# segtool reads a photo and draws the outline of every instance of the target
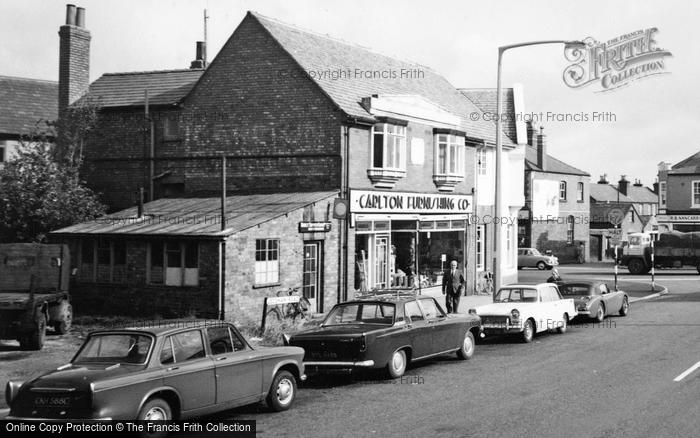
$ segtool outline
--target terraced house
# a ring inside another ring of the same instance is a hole
[[[190,69],[106,74],[91,84],[85,98],[100,105],[100,122],[85,147],[85,176],[91,187],[100,192],[114,213],[98,223],[81,224],[54,232],[54,238],[69,242],[77,256],[79,280],[75,300],[130,303],[141,313],[180,314],[184,312],[259,315],[264,297],[295,286],[313,302],[316,312],[326,311],[333,303],[353,297],[356,290],[408,286],[439,287],[443,268],[456,258],[473,289],[478,271],[492,269],[493,227],[481,228],[469,222],[474,213],[493,212],[493,202],[477,209],[474,203],[475,174],[483,171],[483,186],[492,185],[495,124],[485,120],[470,121],[468,115],[479,109],[444,78],[427,67],[381,55],[361,47],[301,29],[249,12],[210,64],[201,43]],[[514,217],[522,204],[522,171],[524,148],[506,139],[504,159],[510,197],[503,202]],[[516,279],[516,226],[510,225],[503,243],[503,281]],[[189,217],[200,218],[189,224],[171,224]],[[217,202],[224,188],[228,196]]]

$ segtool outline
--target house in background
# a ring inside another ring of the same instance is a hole
[[[590,207],[590,259],[593,261],[614,261],[614,248],[612,236],[613,230],[616,227],[621,229],[620,248],[627,243],[629,233],[648,231],[645,227],[648,225],[639,214],[634,203],[627,201],[620,202],[598,203],[592,203]],[[612,224],[610,216],[622,218],[620,224]]]
[[[23,138],[46,128],[41,123],[57,120],[58,96],[58,82],[16,77],[0,76],[0,168],[13,157],[18,146]]]
[[[658,219],[660,231],[673,230],[685,232],[692,231],[700,231],[700,151],[674,165],[662,161],[658,167],[659,203],[659,214]]]
[[[212,306],[221,302],[224,314],[259,316],[265,297],[295,286],[309,299],[316,299],[316,312],[326,311],[332,303],[352,298],[356,290],[401,286],[409,276],[422,287],[440,287],[441,270],[453,259],[458,260],[472,289],[477,265],[489,266],[492,228],[483,231],[469,221],[474,212],[473,193],[476,172],[493,175],[493,159],[477,160],[477,149],[492,157],[496,130],[494,122],[468,118],[479,109],[440,75],[421,65],[402,61],[249,12],[210,64],[199,49],[190,69],[106,74],[90,85],[86,97],[100,106],[98,122],[84,146],[86,180],[115,211],[113,224],[151,214],[155,219],[130,227],[88,223],[57,231],[54,236],[81,253],[76,292],[116,302],[131,296],[135,286],[144,291],[138,302],[147,313],[163,295],[186,297],[189,290],[210,306],[210,311],[197,307],[196,314],[211,314]],[[234,201],[226,201],[227,215],[249,214],[245,229],[212,230],[210,225],[191,223],[191,228],[173,229],[170,222],[203,215],[198,204],[212,215],[223,184]],[[517,278],[516,227],[508,224],[501,267],[504,284]],[[517,144],[504,138],[504,175],[522,175],[522,153]],[[85,38],[62,44],[62,57],[86,55]],[[521,177],[508,180],[509,187],[516,187],[514,199],[504,199],[513,217],[520,208]],[[67,89],[88,89],[85,75],[66,73],[59,82],[67,81]],[[161,282],[153,266],[173,272],[172,281]],[[212,272],[226,270],[219,289],[213,287]],[[255,212],[279,211],[279,231],[269,217]],[[329,217],[334,197],[346,208]],[[140,213],[134,206],[143,192],[148,201]],[[181,314],[184,310],[176,302],[167,314]],[[222,156],[226,156],[226,177],[222,185]],[[286,206],[284,199],[299,199]],[[124,270],[132,275],[113,275]]]

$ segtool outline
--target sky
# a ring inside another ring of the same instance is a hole
[[[91,82],[104,73],[186,68],[195,55],[195,42],[203,39],[203,10],[208,14],[208,56],[211,61],[250,9],[272,18],[433,68],[458,88],[495,88],[498,46],[527,41],[557,39],[572,40],[590,37],[602,42],[642,29],[657,28],[655,39],[658,47],[669,51],[663,74],[632,82],[626,87],[601,93],[599,86],[568,88],[561,77],[569,62],[565,59],[562,46],[552,45],[527,47],[506,52],[503,61],[503,85],[523,84],[525,113],[553,113],[555,119],[537,121],[547,135],[550,154],[591,174],[591,183],[606,173],[609,181],[617,181],[622,174],[651,186],[660,161],[675,163],[700,150],[697,134],[700,130],[700,92],[695,80],[700,66],[700,57],[692,35],[700,18],[700,3],[671,0],[655,1],[491,1],[380,1],[286,0],[264,1],[226,0],[76,0],[72,3],[86,9],[86,27],[91,31]],[[64,23],[66,1],[30,0],[0,0],[0,75],[58,80],[58,28]],[[606,115],[593,122],[594,112]],[[555,120],[568,115],[568,121]]]

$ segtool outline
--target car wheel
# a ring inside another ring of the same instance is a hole
[[[53,327],[56,333],[60,335],[66,334],[70,330],[72,323],[72,319],[73,315],[72,306],[68,301],[64,300],[59,303],[59,308],[57,312],[57,320],[53,322]]]
[[[537,263],[536,266],[538,270],[545,270],[546,268],[546,263],[542,261],[541,261]]]
[[[530,343],[533,339],[535,330],[534,327],[532,320],[527,319],[525,322],[522,334],[522,338],[523,342],[528,343]]]
[[[629,272],[635,275],[643,274],[645,271],[645,266],[641,259],[631,259],[628,263],[628,268]]]
[[[284,370],[280,370],[275,376],[272,382],[267,398],[267,404],[272,410],[277,412],[284,411],[290,408],[296,396],[297,386],[296,380],[291,372]]]
[[[598,307],[596,314],[595,319],[599,323],[603,321],[605,317],[605,309],[603,304],[599,304]]]
[[[390,377],[394,379],[401,377],[404,373],[406,369],[406,354],[404,350],[396,350],[392,355],[387,366],[387,370]]]
[[[465,335],[461,346],[459,350],[457,350],[457,355],[460,359],[464,360],[468,360],[473,356],[475,349],[475,340],[473,334],[468,330]]]
[[[566,315],[563,315],[561,324],[556,329],[558,333],[562,334],[566,333],[566,332],[568,328],[568,319]]]
[[[139,412],[138,416],[138,420],[143,421],[151,421],[158,422],[169,421],[173,419],[172,411],[170,405],[165,400],[158,398],[152,398],[145,403]],[[138,434],[143,437],[154,438],[161,438],[167,436],[168,432],[167,431],[147,433],[145,431]]]
[[[629,298],[625,297],[623,299],[622,305],[620,309],[619,314],[621,316],[627,316],[629,311],[629,304],[628,299]]]
[[[29,334],[20,338],[20,348],[23,350],[41,350],[44,344],[46,335],[46,320],[45,316],[42,312],[38,311],[35,322],[33,331]]]

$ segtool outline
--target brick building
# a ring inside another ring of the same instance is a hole
[[[547,140],[542,128],[537,134],[529,125],[525,162],[525,207],[520,211],[518,239],[520,247],[536,248],[543,253],[550,251],[559,258],[560,263],[571,263],[577,261],[578,247],[583,242],[585,261],[589,260],[589,192],[590,175],[554,157],[547,153]]]
[[[659,201],[659,214],[658,219],[660,231],[673,230],[685,232],[694,231],[700,231],[700,151],[674,165],[664,162],[660,163],[658,169]]]
[[[268,196],[334,192],[347,202],[348,215],[331,221],[331,232],[324,234],[325,248],[321,262],[328,281],[324,285],[324,304],[351,298],[355,289],[399,286],[420,279],[421,288],[440,283],[441,268],[457,258],[473,289],[477,264],[484,270],[491,258],[488,233],[468,221],[475,212],[472,195],[476,173],[483,171],[483,188],[492,187],[493,161],[490,157],[495,141],[495,123],[468,119],[478,108],[437,73],[425,67],[387,57],[353,45],[287,25],[250,12],[209,65],[199,49],[190,69],[147,72],[106,74],[92,83],[86,98],[100,106],[99,124],[85,144],[85,179],[102,197],[118,216],[130,215],[142,189],[150,201],[144,209],[182,203],[219,194],[222,155],[227,157],[225,189],[236,196]],[[516,279],[515,227],[511,224],[504,240],[503,274],[505,283]],[[504,142],[505,176],[522,172],[523,150],[507,138]],[[297,274],[274,285],[257,287],[250,293],[259,305],[282,285],[298,283]],[[105,230],[83,236],[80,227],[55,234],[63,239],[97,239]],[[304,264],[298,254],[280,252],[280,263],[303,269]],[[514,217],[522,204],[519,189],[514,197],[506,199],[509,214]],[[256,246],[252,238],[236,250],[246,252]],[[96,275],[79,280],[99,289]],[[240,294],[240,288],[230,289],[227,281],[224,296]],[[298,249],[307,241],[290,231]],[[242,287],[249,287],[251,272],[246,271]],[[521,187],[521,179],[515,178],[508,187]],[[314,202],[329,206],[327,198]]]
[[[634,203],[623,200],[622,202],[591,203],[590,209],[590,257],[592,261],[614,261],[614,249],[613,240],[611,236],[611,230],[617,227],[621,229],[620,240],[620,246],[626,245],[628,241],[628,234],[651,230],[646,226],[650,224],[649,219],[640,215]],[[619,224],[613,224],[610,219],[611,212],[622,219]]]

